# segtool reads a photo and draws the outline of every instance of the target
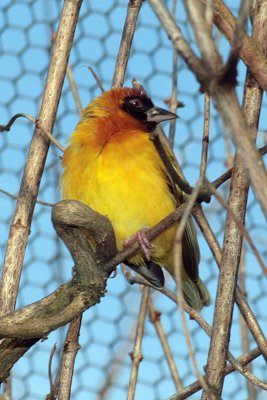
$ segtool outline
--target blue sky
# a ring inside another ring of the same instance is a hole
[[[2,0],[0,6],[0,123],[6,123],[13,114],[21,112],[37,116],[50,56],[51,35],[58,25],[61,2],[52,0],[6,1]],[[78,355],[72,396],[74,400],[99,398],[97,392],[102,386],[111,365],[118,365],[118,372],[112,390],[106,398],[124,399],[129,375],[130,360],[127,353],[132,350],[132,340],[140,298],[139,287],[129,287],[119,270],[116,278],[109,280],[107,294],[100,304],[85,313],[80,340],[82,348]],[[107,90],[110,86],[126,10],[126,1],[108,0],[101,2],[95,0],[83,2],[70,62],[83,106],[100,93],[96,83],[85,66],[90,65],[96,70]],[[20,307],[47,295],[71,276],[72,261],[53,231],[50,218],[51,209],[37,204],[26,254],[18,302]],[[127,70],[125,85],[130,85],[133,76],[143,83],[155,103],[160,106],[164,105],[163,100],[169,97],[171,92],[172,53],[171,44],[148,4],[144,1]],[[181,60],[179,60],[178,93],[179,100],[185,103],[185,107],[179,110],[180,118],[177,123],[175,151],[189,182],[193,185],[199,174],[204,97],[199,92],[199,86],[194,77]],[[14,371],[14,399],[41,399],[49,390],[47,371],[49,353],[55,341],[61,346],[65,329],[62,328],[27,353],[26,357],[17,364]],[[143,348],[144,360],[140,367],[140,382],[137,387],[136,399],[161,400],[174,393],[175,389],[158,340],[151,324],[147,321]],[[0,188],[14,194],[18,193],[20,183],[33,129],[29,121],[19,120],[13,126],[11,132],[0,135]],[[181,327],[180,319],[175,307],[171,302],[155,292],[154,297],[157,308],[162,312],[162,322],[170,341],[184,384],[190,384],[194,379]],[[248,249],[246,259],[248,271],[247,286],[248,298],[263,327],[267,329],[267,316],[264,304],[266,293],[266,281],[262,279],[260,268]],[[225,170],[226,144],[222,124],[216,111],[212,106],[211,119],[208,178],[212,180]],[[79,118],[69,85],[66,78],[53,134],[65,145]],[[51,146],[38,198],[54,203],[60,199],[59,181],[61,172],[60,153],[55,147]],[[259,249],[266,255],[266,237],[261,212],[250,192],[247,223]],[[217,268],[203,238],[199,235],[202,256],[201,263],[201,276],[206,279],[213,299],[216,294]],[[11,219],[15,201],[0,193],[0,254],[3,259]],[[205,364],[209,342],[205,334],[198,329],[193,321],[188,321],[200,368]],[[224,212],[214,200],[208,205],[203,207],[218,238],[222,243],[222,225],[224,221]],[[246,386],[243,379],[236,374],[226,380],[224,399],[244,399]],[[235,309],[231,343],[231,349],[235,355],[241,354],[240,342],[239,315]],[[186,21],[186,16],[179,1],[176,19],[194,47],[193,37]],[[266,118],[261,117],[259,147],[266,139]],[[245,67],[240,61],[238,93],[241,99]],[[223,57],[227,57],[229,47],[226,41],[220,36],[219,44]],[[259,360],[255,364],[257,373],[266,379],[263,363]],[[213,310],[213,306],[203,311],[203,316],[211,323]],[[58,350],[54,364],[55,371],[59,354]],[[220,191],[227,197],[226,186]],[[163,128],[168,132],[169,127],[166,123]],[[266,96],[263,110],[266,114]],[[237,3],[229,0],[230,5]]]

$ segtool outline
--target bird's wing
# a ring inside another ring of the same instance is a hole
[[[189,217],[185,229],[183,236],[182,249],[183,264],[186,271],[189,276],[194,282],[198,281],[199,274],[198,267],[200,259],[200,252],[195,227],[193,221],[191,217]]]
[[[158,288],[160,288],[164,286],[164,275],[162,269],[159,265],[154,262],[150,260],[151,261],[145,261],[141,264],[137,266],[126,261],[125,262],[126,265],[142,276],[150,283],[154,286]]]
[[[191,217],[189,217],[185,229],[183,237],[182,248],[182,254],[184,267],[187,273],[191,279],[195,282],[197,282],[199,274],[198,271],[198,267],[200,259],[200,252],[198,244],[196,230],[193,221]],[[182,171],[170,146],[168,141],[162,131],[159,135],[160,140],[169,159],[174,169],[181,179],[185,179]],[[184,192],[180,189],[178,185],[174,183],[169,174],[167,170],[165,170],[171,192],[175,198],[178,206],[182,203],[186,201],[186,196]]]

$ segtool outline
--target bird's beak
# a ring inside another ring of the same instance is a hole
[[[176,114],[161,108],[157,107],[152,107],[152,108],[147,111],[146,110],[147,121],[159,123],[164,121],[178,118],[178,114],[177,116]]]

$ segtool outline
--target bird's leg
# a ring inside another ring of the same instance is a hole
[[[136,241],[137,241],[141,249],[145,256],[148,261],[151,259],[151,250],[152,246],[149,240],[146,235],[147,228],[142,228],[142,229],[138,231],[134,234],[124,241],[124,245],[126,246],[131,244]]]

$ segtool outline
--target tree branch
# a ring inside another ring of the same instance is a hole
[[[150,292],[150,288],[145,285],[142,289],[142,294],[136,330],[136,333],[133,351],[129,354],[132,360],[132,366],[131,371],[128,388],[127,400],[132,400],[134,399],[140,362],[142,361],[143,357],[141,351],[141,347],[144,333],[144,329],[145,319],[147,313],[148,307],[148,303]]]
[[[258,48],[257,44],[254,38],[250,38],[247,34],[244,34],[242,46],[239,54],[241,58],[250,70],[253,75],[263,90],[267,90],[267,59],[264,55],[262,51]],[[235,35],[237,20],[222,0],[213,0],[214,14],[214,21],[219,30],[220,30],[229,41],[231,43],[233,42]],[[203,4],[206,4],[207,0],[201,0]]]
[[[242,315],[246,322],[255,341],[260,349],[263,356],[267,363],[267,342],[264,334],[255,315],[251,309],[245,297],[237,284],[235,295],[236,302]],[[201,208],[197,206],[193,211],[194,216],[211,250],[215,260],[219,268],[221,262],[222,252],[217,240],[211,229],[209,224]]]
[[[238,150],[243,164],[247,169],[248,174],[256,196],[267,219],[267,175],[264,165],[257,152],[254,144],[251,138],[251,133],[244,116],[239,106],[234,88],[225,84],[221,79],[222,75],[220,65],[217,65],[217,69],[212,76],[206,70],[203,62],[195,58],[187,42],[184,45],[184,39],[181,34],[180,30],[171,16],[168,10],[160,0],[149,0],[149,1],[173,43],[174,47],[179,51],[206,91],[208,91],[213,98],[216,106],[220,113],[224,121],[225,125],[229,127]],[[197,13],[198,6],[193,10]],[[203,44],[197,43],[202,49]],[[197,15],[193,17],[196,19]],[[201,18],[201,14],[198,17]]]
[[[34,132],[33,139],[31,144],[18,199],[12,222],[8,241],[3,269],[0,293],[1,304],[0,305],[0,313],[3,315],[13,310],[15,306],[21,273],[28,236],[30,231],[31,221],[41,178],[50,142],[40,129],[36,127]],[[66,0],[64,4],[57,36],[51,61],[38,119],[45,130],[51,132],[54,122],[64,78],[75,29],[82,0]]]
[[[137,22],[138,15],[142,5],[143,0],[129,0],[128,5],[127,14],[122,35],[120,46],[116,62],[116,65],[113,78],[112,87],[118,87],[122,86],[129,57],[132,42]]]
[[[18,337],[23,338],[42,337],[60,326],[64,325],[76,317],[83,311],[98,302],[105,292],[105,288],[106,280],[110,272],[98,267],[117,253],[116,249],[115,238],[112,226],[108,219],[95,212],[85,205],[77,201],[63,201],[54,205],[52,216],[53,223],[58,234],[63,240],[70,251],[75,262],[75,269],[73,279],[69,282],[61,286],[54,292],[45,298],[22,309],[1,318],[0,337]]]
[[[176,394],[171,396],[168,400],[183,400],[188,398],[195,393],[201,389],[201,386],[199,381],[195,381],[195,382],[191,384]],[[260,356],[260,350],[257,348],[237,358],[237,360],[240,365],[245,367],[245,366],[256,358]],[[231,365],[227,365],[224,371],[224,375],[227,375],[235,371],[235,370],[234,366],[230,364]]]

